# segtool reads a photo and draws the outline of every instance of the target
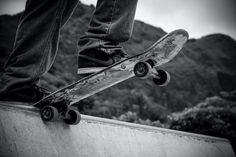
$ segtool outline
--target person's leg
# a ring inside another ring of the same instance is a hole
[[[8,60],[5,65],[4,69],[4,73],[0,76],[0,100],[8,97],[17,99],[18,96],[27,101],[27,99],[30,101],[37,101],[38,98],[30,90],[37,82],[40,76],[49,70],[54,60],[57,50],[59,37],[59,33],[60,29],[65,23],[68,19],[72,13],[74,8],[77,6],[78,0],[39,0],[41,1],[33,0],[28,0],[26,4],[25,10],[20,20],[18,27],[14,46],[13,51],[10,55]]]
[[[127,41],[131,36],[133,28],[134,19],[137,3],[138,0],[98,0],[97,4],[96,9],[92,18],[88,29],[84,36],[81,37],[78,43],[79,48],[80,48],[78,60],[78,74],[80,74],[92,72],[96,72],[99,68],[96,70],[89,67],[104,67],[110,64],[114,63],[114,61],[108,62],[107,61],[110,57],[110,56],[103,53],[111,54],[113,53],[122,51],[122,48],[119,43]],[[102,60],[106,60],[107,62],[102,62]],[[88,70],[91,69],[91,71]]]

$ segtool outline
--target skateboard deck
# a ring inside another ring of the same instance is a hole
[[[96,73],[92,74],[77,81],[65,87],[54,92],[33,105],[42,109],[46,106],[48,110],[41,111],[41,116],[45,115],[50,116],[56,112],[60,112],[65,114],[59,114],[65,119],[69,119],[65,116],[70,110],[71,112],[69,117],[80,114],[78,113],[80,112],[67,109],[72,105],[88,97],[104,90],[123,81],[135,76],[139,77],[144,78],[151,76],[153,77],[154,83],[161,85],[165,84],[168,80],[169,76],[168,73],[162,70],[156,70],[157,67],[166,63],[173,59],[177,55],[184,45],[188,39],[188,33],[184,30],[179,29],[169,33],[163,37],[142,53],[136,55],[114,64]],[[61,105],[56,103],[63,99],[66,100],[66,105],[60,109],[57,107]],[[42,118],[47,121],[50,121],[51,119],[47,117]],[[56,104],[58,105],[51,105]]]

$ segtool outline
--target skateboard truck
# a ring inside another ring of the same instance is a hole
[[[65,123],[71,125],[75,125],[79,123],[81,119],[81,117],[80,113],[76,110],[71,109],[68,107],[70,102],[68,101],[60,101],[62,102],[58,102],[51,105],[47,105],[43,107],[40,111],[41,116],[42,120],[47,121],[54,121],[58,119],[63,119]],[[60,103],[60,105],[57,104]]]
[[[163,70],[155,68],[154,65],[155,65],[154,60],[149,60],[147,61],[141,61],[135,64],[133,71],[134,71],[135,76],[141,78],[141,79],[145,79],[149,77],[152,77],[153,81],[156,85],[162,86],[166,86],[170,81],[170,77],[169,73]]]

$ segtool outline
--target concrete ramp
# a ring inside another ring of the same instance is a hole
[[[236,157],[228,140],[224,139],[182,132],[159,128],[140,125],[94,117],[82,115],[82,120],[77,126],[69,126],[60,121],[44,123],[41,119],[38,110],[32,107],[21,104],[0,102],[0,156],[3,157]]]

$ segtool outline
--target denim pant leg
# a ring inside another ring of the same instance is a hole
[[[103,47],[110,46],[116,43],[119,43],[124,42],[130,39],[132,33],[135,13],[138,0],[98,0],[97,4],[96,9],[92,18],[88,29],[84,36],[81,37],[78,43],[81,52],[85,49],[102,46]]]
[[[36,83],[41,75],[49,70],[53,62],[56,55],[58,45],[59,35],[60,28],[64,25],[72,13],[74,9],[78,4],[78,0],[39,0],[41,1],[33,0],[27,0],[26,8],[20,20],[17,30],[13,51],[7,61],[4,68],[4,72],[1,76],[0,81],[0,94],[16,92],[29,88]]]

